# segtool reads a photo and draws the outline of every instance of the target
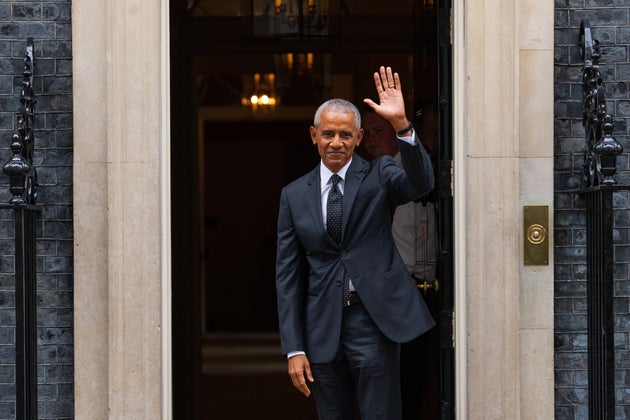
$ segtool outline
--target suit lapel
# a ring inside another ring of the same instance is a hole
[[[319,168],[319,164],[311,173],[307,185],[307,189],[305,192],[306,200],[316,227],[319,233],[323,236],[330,242],[334,244],[334,241],[329,236],[324,225],[323,221],[321,197],[321,185]]]
[[[365,176],[367,169],[367,162],[356,154],[354,154],[346,175],[346,179],[344,185],[343,210],[342,237],[342,242],[345,240],[348,227],[349,218],[360,186]]]

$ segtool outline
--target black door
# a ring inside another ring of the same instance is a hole
[[[438,168],[438,206],[439,270],[444,286],[440,295],[439,307],[440,311],[439,321],[440,325],[440,419],[445,420],[454,419],[455,391],[454,338],[453,334],[454,316],[453,222],[454,218],[453,191],[453,150],[452,97],[452,0],[441,0],[438,4],[438,24],[437,28],[438,44],[438,52],[437,61],[438,65],[439,131]]]
[[[420,244],[420,249],[424,246],[435,247],[435,260],[437,264],[434,278],[420,278],[418,284],[438,326],[432,330],[402,347],[403,412],[405,420],[426,419],[438,419],[445,420],[454,418],[454,366],[453,329],[453,277],[452,240],[453,200],[451,188],[452,151],[451,90],[451,0],[432,1],[426,0],[416,3],[414,11],[414,122],[423,142],[430,149],[436,172],[436,187],[429,198],[431,211],[435,212],[434,219],[430,220],[430,230],[435,230],[435,237],[428,237],[436,243]]]
[[[267,33],[274,27],[243,17],[258,1],[234,2],[171,0],[172,145],[173,317],[174,414],[176,419],[248,418],[263,415],[279,419],[288,418],[315,418],[313,403],[293,390],[278,348],[274,284],[275,224],[280,187],[313,167],[319,159],[307,133],[316,106],[331,95],[344,97],[359,105],[364,97],[375,97],[371,73],[384,63],[400,72],[416,127],[432,151],[439,181],[434,195],[437,237],[437,282],[427,282],[425,297],[439,326],[422,338],[420,347],[410,346],[403,369],[412,379],[405,399],[409,418],[419,418],[413,413],[422,412],[422,419],[452,418],[453,377],[451,331],[452,306],[450,157],[450,39],[448,26],[450,6],[429,0],[405,2],[394,7],[377,2],[340,2],[338,18],[304,25],[291,35]],[[273,106],[261,103],[263,94],[278,102]],[[327,36],[312,35],[328,22]],[[259,102],[252,101],[252,94],[258,94]]]

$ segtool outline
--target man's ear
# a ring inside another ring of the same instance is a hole
[[[313,144],[317,144],[317,132],[315,127],[311,125],[309,129],[311,138]]]

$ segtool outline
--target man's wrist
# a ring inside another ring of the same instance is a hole
[[[303,351],[293,351],[288,353],[287,354],[287,359],[291,359],[289,358],[299,355],[305,355],[305,352]]]
[[[413,129],[413,124],[410,122],[408,122],[408,125],[403,128],[399,130],[396,130],[397,137],[408,136]]]

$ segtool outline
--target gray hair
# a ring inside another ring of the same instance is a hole
[[[338,113],[347,113],[351,112],[354,113],[354,121],[356,130],[359,131],[361,127],[361,118],[360,113],[356,106],[350,102],[346,100],[338,98],[334,98],[327,101],[320,105],[315,114],[314,119],[314,127],[317,128],[321,121],[321,117],[324,111],[328,111]]]

